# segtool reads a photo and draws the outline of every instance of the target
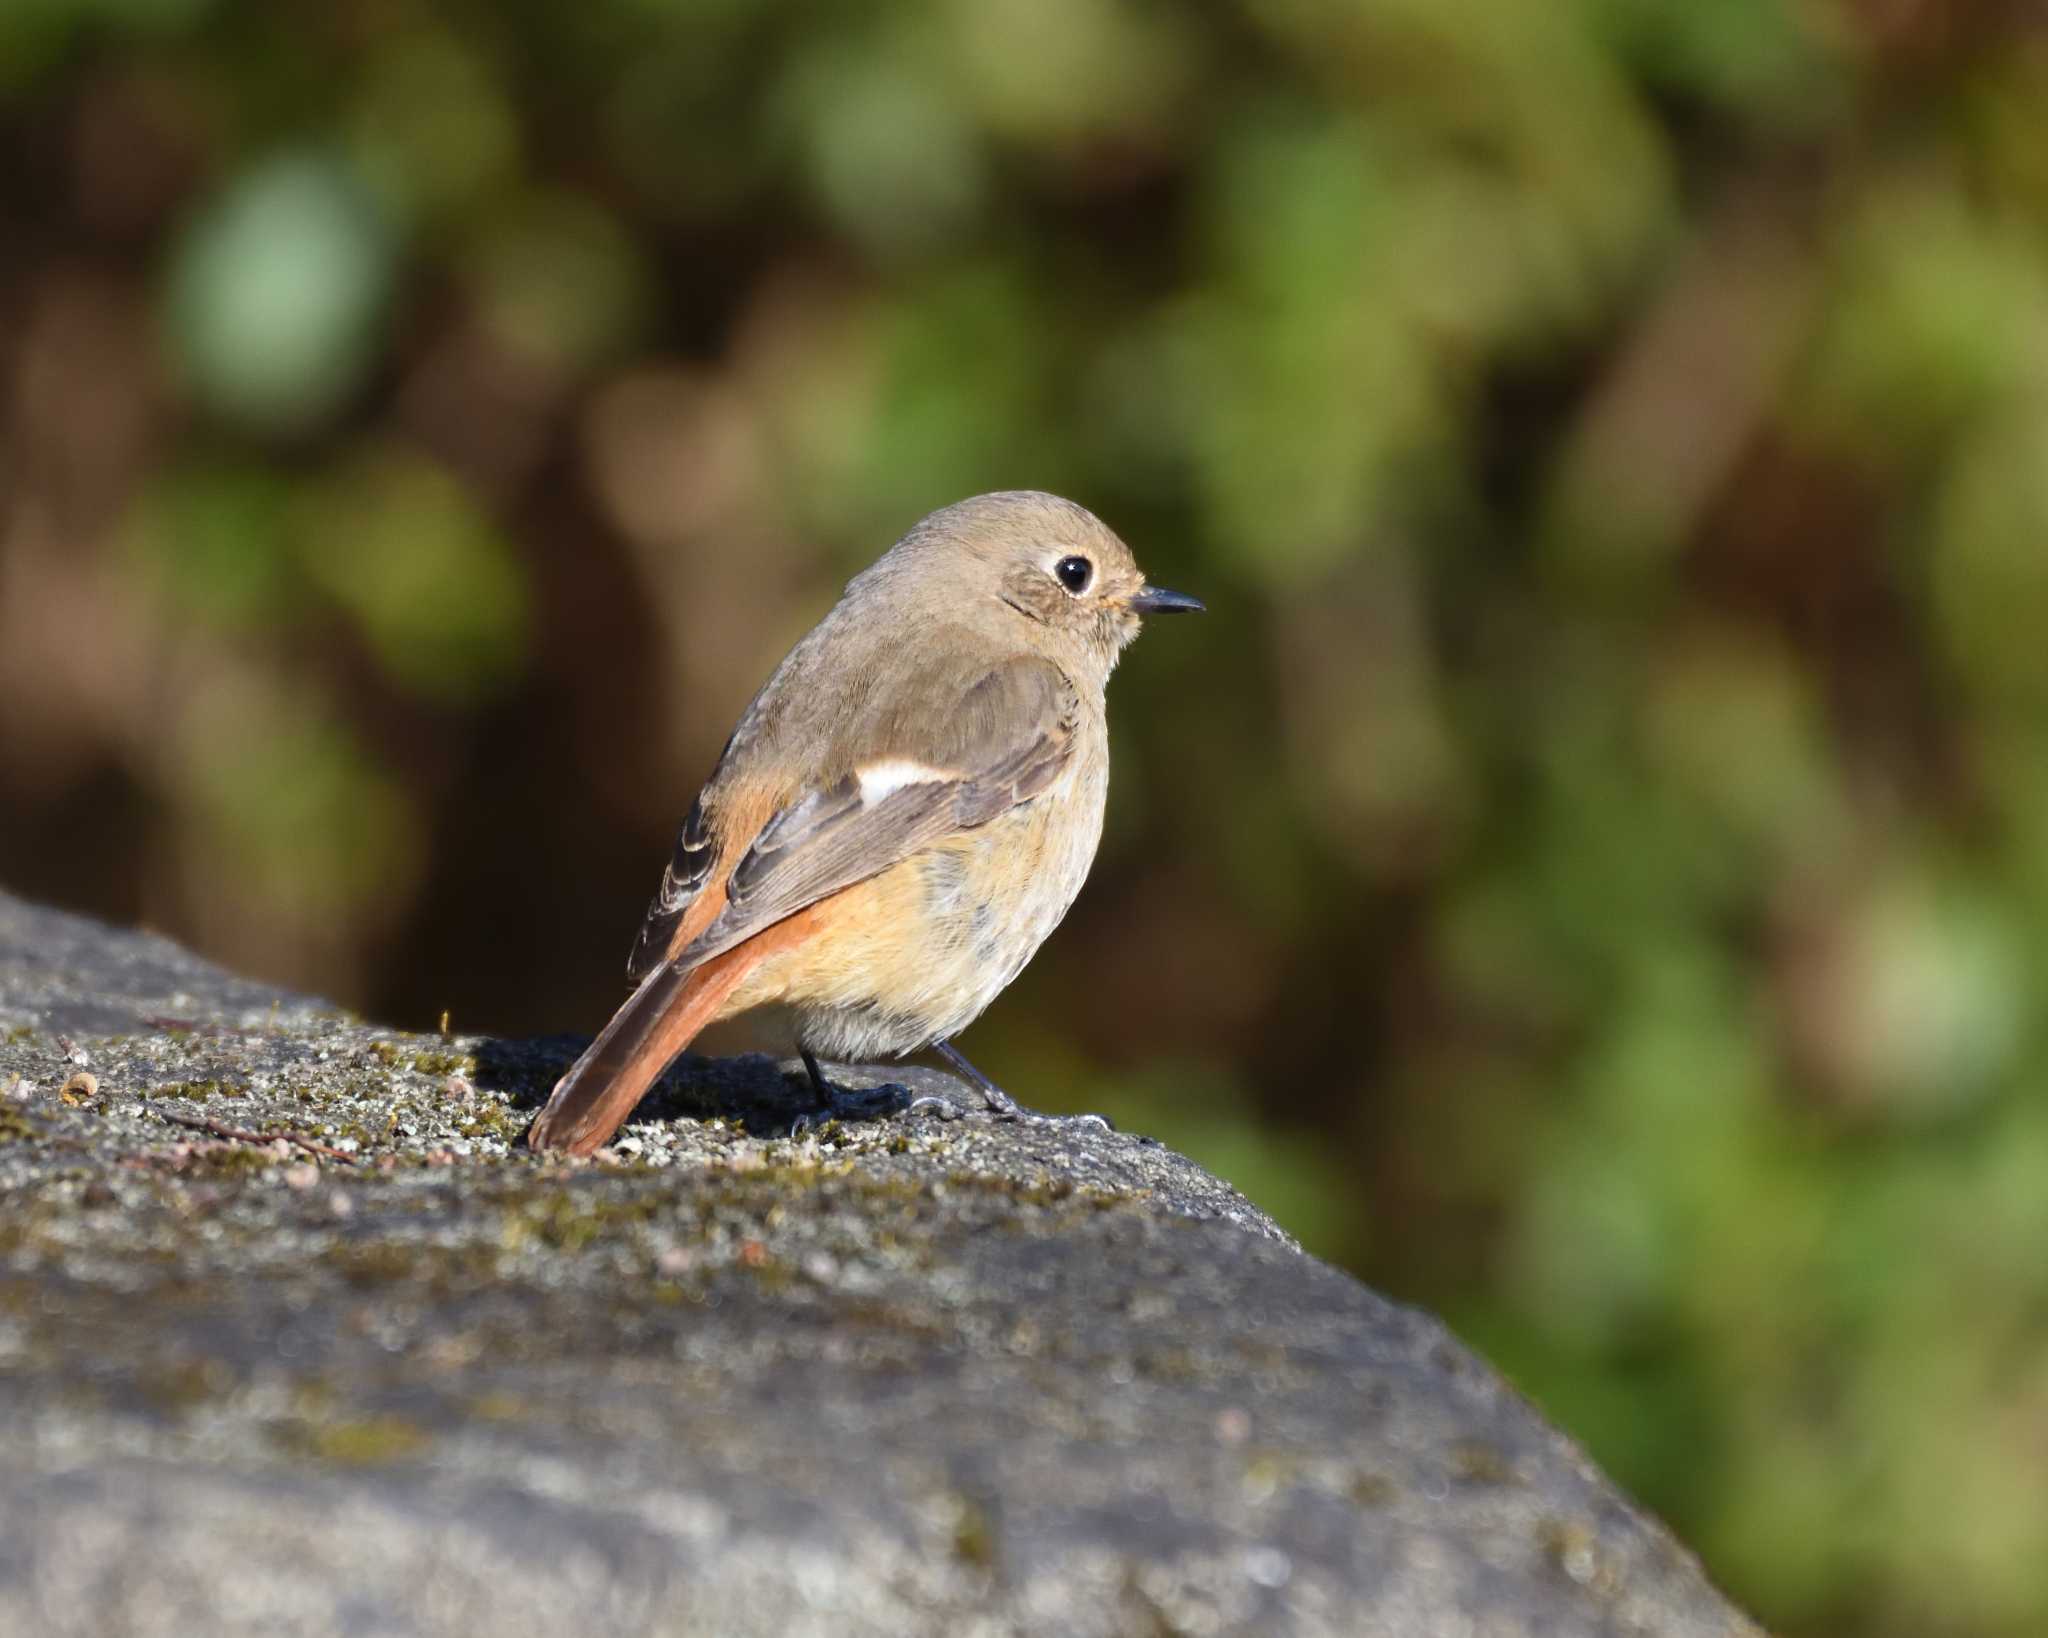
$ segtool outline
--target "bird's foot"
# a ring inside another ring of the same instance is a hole
[[[812,1087],[818,1098],[818,1108],[798,1113],[791,1124],[790,1137],[798,1138],[833,1121],[865,1122],[878,1120],[916,1106],[920,1101],[907,1086],[892,1082],[857,1088],[841,1087],[824,1081]]]
[[[1105,1133],[1113,1132],[1117,1129],[1108,1117],[1095,1113],[1056,1115],[1033,1110],[1023,1105],[992,1082],[979,1089],[989,1112],[996,1119],[1047,1128],[1078,1130],[1082,1129]]]
[[[997,1119],[1047,1128],[1081,1129],[1104,1133],[1116,1131],[1113,1122],[1101,1114],[1052,1115],[1039,1112],[1024,1106],[989,1078],[948,1041],[934,1042],[934,1050],[970,1082],[980,1094],[988,1112]]]
[[[791,1137],[799,1137],[835,1119],[866,1121],[894,1114],[931,1115],[948,1123],[983,1113],[998,1121],[1043,1128],[1108,1133],[1117,1130],[1108,1117],[1091,1113],[1068,1115],[1045,1114],[1023,1105],[978,1070],[949,1043],[940,1042],[936,1049],[975,1088],[981,1106],[940,1093],[916,1091],[894,1082],[859,1088],[840,1087],[828,1080],[813,1053],[800,1049],[818,1108],[798,1115],[792,1123]]]
[[[798,1115],[792,1123],[790,1137],[799,1137],[833,1120],[871,1121],[908,1113],[932,1113],[947,1121],[961,1118],[969,1112],[951,1100],[936,1094],[919,1094],[901,1083],[888,1082],[862,1087],[839,1086],[828,1079],[815,1055],[807,1049],[799,1049],[818,1108]]]
[[[966,1117],[972,1112],[959,1103],[940,1094],[928,1093],[911,1097],[902,1113],[909,1114],[930,1113],[945,1122],[957,1121]]]

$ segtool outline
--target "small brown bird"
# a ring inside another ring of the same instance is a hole
[[[1019,973],[1076,898],[1100,841],[1109,768],[1104,696],[1109,675],[1146,614],[1201,610],[1197,599],[1146,584],[1125,544],[1085,508],[1045,493],[980,495],[929,515],[846,588],[839,602],[787,656],[745,712],[687,818],[627,966],[634,993],[558,1084],[527,1135],[531,1147],[587,1154],[606,1142],[668,1065],[707,1024],[759,1007],[786,1008],[814,1087],[829,1108],[835,1096],[817,1061],[937,1049],[1003,1118],[1049,1121],[1012,1101],[949,1044]]]

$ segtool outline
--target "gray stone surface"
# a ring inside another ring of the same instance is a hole
[[[598,1162],[539,1161],[512,1142],[578,1040],[406,1037],[220,973],[165,943],[0,899],[0,1631],[12,1634],[1147,1634],[1753,1634],[1691,1558],[1442,1327],[1305,1255],[1259,1210],[1184,1159],[1130,1135],[1090,1136],[890,1114],[789,1138],[806,1099],[767,1059],[685,1063]]]

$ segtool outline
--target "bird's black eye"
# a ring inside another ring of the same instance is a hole
[[[1085,556],[1071,555],[1061,559],[1055,566],[1054,573],[1066,590],[1075,595],[1085,592],[1092,581],[1094,570],[1093,564]]]

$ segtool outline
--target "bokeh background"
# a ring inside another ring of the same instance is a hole
[[[533,1033],[600,1023],[676,823],[745,698],[847,577],[926,509],[985,487],[1045,486],[1083,499],[1214,613],[1150,632],[1114,683],[1117,775],[1106,850],[1076,914],[967,1045],[1034,1102],[1108,1109],[1229,1175],[1322,1253],[1451,1318],[1786,1634],[1999,1637],[2048,1631],[2048,256],[2048,9],[2026,0],[932,0],[446,0],[5,0],[0,20],[0,882],[29,895],[163,928],[225,961],[400,1022]]]

